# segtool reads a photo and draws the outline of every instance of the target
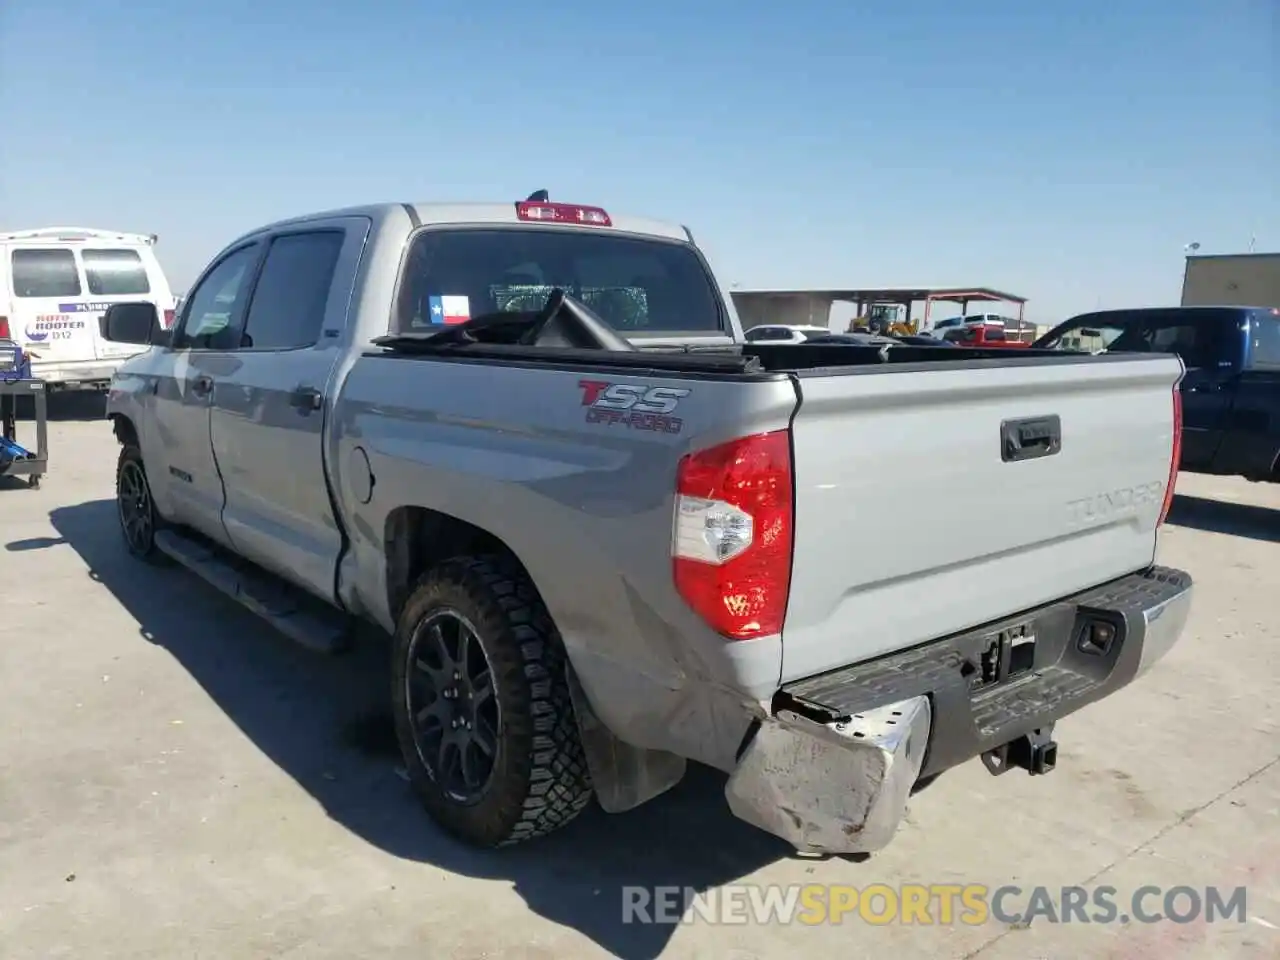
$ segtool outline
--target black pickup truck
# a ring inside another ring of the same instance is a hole
[[[1181,384],[1183,430],[1180,469],[1189,472],[1241,476],[1254,481],[1280,481],[1280,309],[1253,307],[1196,307],[1103,310],[1070,318],[1033,343],[1032,348],[1090,352],[1158,352],[1179,354],[1187,370]]]

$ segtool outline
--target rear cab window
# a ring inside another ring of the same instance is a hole
[[[78,297],[83,293],[80,276],[72,250],[68,248],[19,248],[11,251],[10,264],[12,286],[15,297],[24,299]]]
[[[551,291],[557,287],[586,304],[619,334],[631,338],[689,335],[728,335],[728,317],[704,261],[691,244],[654,237],[547,226],[433,227],[416,234],[405,262],[397,307],[397,332],[416,332],[496,313],[522,312],[535,313],[542,309]]]

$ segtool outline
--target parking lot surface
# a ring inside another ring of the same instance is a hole
[[[723,777],[697,769],[674,792],[631,814],[610,818],[594,808],[563,833],[524,847],[482,854],[447,840],[420,811],[400,776],[385,701],[384,651],[372,646],[333,660],[306,653],[184,571],[147,568],[125,555],[112,501],[116,445],[93,397],[55,405],[50,474],[39,491],[0,480],[0,955],[9,960],[75,958],[566,958],[980,957],[984,959],[1280,957],[1280,487],[1186,475],[1158,558],[1193,573],[1198,587],[1188,632],[1167,659],[1128,689],[1058,724],[1059,767],[1047,777],[990,776],[977,761],[949,772],[912,799],[908,821],[890,848],[866,859],[805,859],[730,816],[722,798]],[[1247,920],[1184,923],[869,923],[853,911],[842,924],[623,923],[623,886],[716,888],[736,884],[960,884],[1115,887],[1122,902],[1139,887],[1247,887]]]

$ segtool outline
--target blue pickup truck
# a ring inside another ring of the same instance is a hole
[[[1092,352],[1162,352],[1179,354],[1187,370],[1181,385],[1184,431],[1179,469],[1190,472],[1241,476],[1254,481],[1280,481],[1280,308],[1226,306],[1128,309],[1093,312],[1072,317],[1033,343],[1033,348]]]

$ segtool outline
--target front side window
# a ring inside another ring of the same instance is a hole
[[[16,249],[11,254],[11,269],[14,294],[20,298],[78,297],[83,293],[73,253],[70,249]]]
[[[256,261],[258,246],[253,244],[232,252],[219,262],[184,301],[185,315],[183,330],[176,345],[197,349],[233,349],[239,346],[233,325],[243,305],[251,269]]]
[[[621,335],[726,332],[723,308],[705,265],[689,244],[594,231],[563,230],[545,227],[425,230],[415,238],[406,261],[398,306],[398,329],[405,333],[497,313],[537,313],[555,287],[585,303]]]
[[[150,293],[150,285],[142,258],[136,250],[126,249],[85,249],[80,252],[90,293],[95,295],[114,296],[144,295]]]

